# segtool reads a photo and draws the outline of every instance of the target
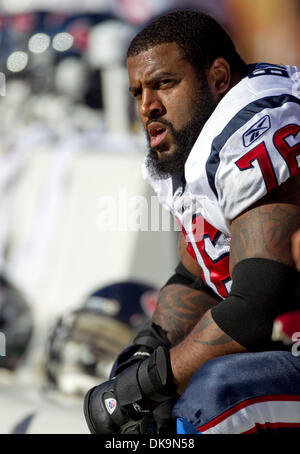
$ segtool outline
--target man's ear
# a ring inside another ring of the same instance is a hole
[[[217,103],[224,96],[231,87],[231,72],[230,67],[227,61],[221,57],[217,57],[213,62],[209,68],[206,73],[207,77],[208,84],[215,100]]]

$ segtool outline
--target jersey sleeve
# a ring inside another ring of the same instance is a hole
[[[229,222],[260,199],[269,192],[275,189],[289,178],[300,174],[300,99],[292,94],[282,94],[274,96],[267,96],[251,103],[235,115],[227,125],[219,136],[214,139],[212,146],[212,152],[207,164],[207,171],[210,184],[225,218]]]

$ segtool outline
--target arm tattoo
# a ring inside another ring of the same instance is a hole
[[[291,251],[291,237],[300,225],[300,208],[293,205],[278,203],[274,204],[264,205],[254,208],[237,218],[232,224],[231,234],[232,234],[230,259],[232,269],[240,261],[247,258],[256,257],[265,258],[281,262],[294,267]]]
[[[203,345],[210,346],[218,346],[227,344],[233,341],[233,339],[221,330],[215,323],[210,313],[206,313],[191,334],[191,339],[192,337],[193,342]],[[206,340],[205,338],[208,326],[210,327],[209,332],[210,330],[209,339]],[[212,335],[212,329],[214,325],[213,338]]]
[[[231,247],[230,260],[231,270],[240,261],[244,259],[253,257],[264,258],[281,262],[294,267],[294,263],[291,252],[291,237],[300,225],[300,175],[289,179],[275,190],[270,192],[256,204],[233,221],[231,227]]]
[[[232,353],[243,352],[247,350],[235,341],[229,336],[224,333],[213,320],[210,309],[208,310],[184,341],[171,349],[170,354],[174,381],[178,386],[177,391],[180,395],[184,390],[196,370],[208,361],[216,357]]]
[[[186,286],[177,284],[171,284],[161,290],[156,308],[152,318],[153,322],[161,326],[167,334],[168,338],[172,345],[175,345],[182,341],[199,321],[206,311],[217,304],[218,300],[211,295],[208,294],[199,290],[196,290]]]

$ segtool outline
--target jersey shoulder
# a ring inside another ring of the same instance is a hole
[[[212,138],[209,152],[205,164],[205,168],[208,184],[227,222],[229,222],[264,196],[284,182],[290,177],[300,173],[300,72],[296,67],[263,63],[255,65],[250,65],[248,76],[239,83],[237,88],[232,90],[218,114],[227,117],[220,132]],[[226,107],[230,104],[240,104],[234,114],[227,116]],[[236,96],[241,98],[237,101]]]

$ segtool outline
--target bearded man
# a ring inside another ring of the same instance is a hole
[[[271,340],[273,321],[278,314],[299,308],[299,276],[291,250],[291,239],[300,224],[300,151],[299,136],[300,124],[299,73],[296,67],[263,63],[246,65],[237,52],[229,36],[211,17],[196,11],[176,11],[160,17],[138,33],[129,46],[127,57],[130,92],[136,99],[149,146],[143,169],[144,175],[156,192],[161,203],[172,212],[182,229],[181,260],[173,275],[161,290],[159,300],[150,324],[138,334],[133,343],[117,359],[109,381],[89,391],[85,401],[85,416],[93,433],[149,433],[149,426],[156,433],[245,433],[300,427],[300,359]]]

